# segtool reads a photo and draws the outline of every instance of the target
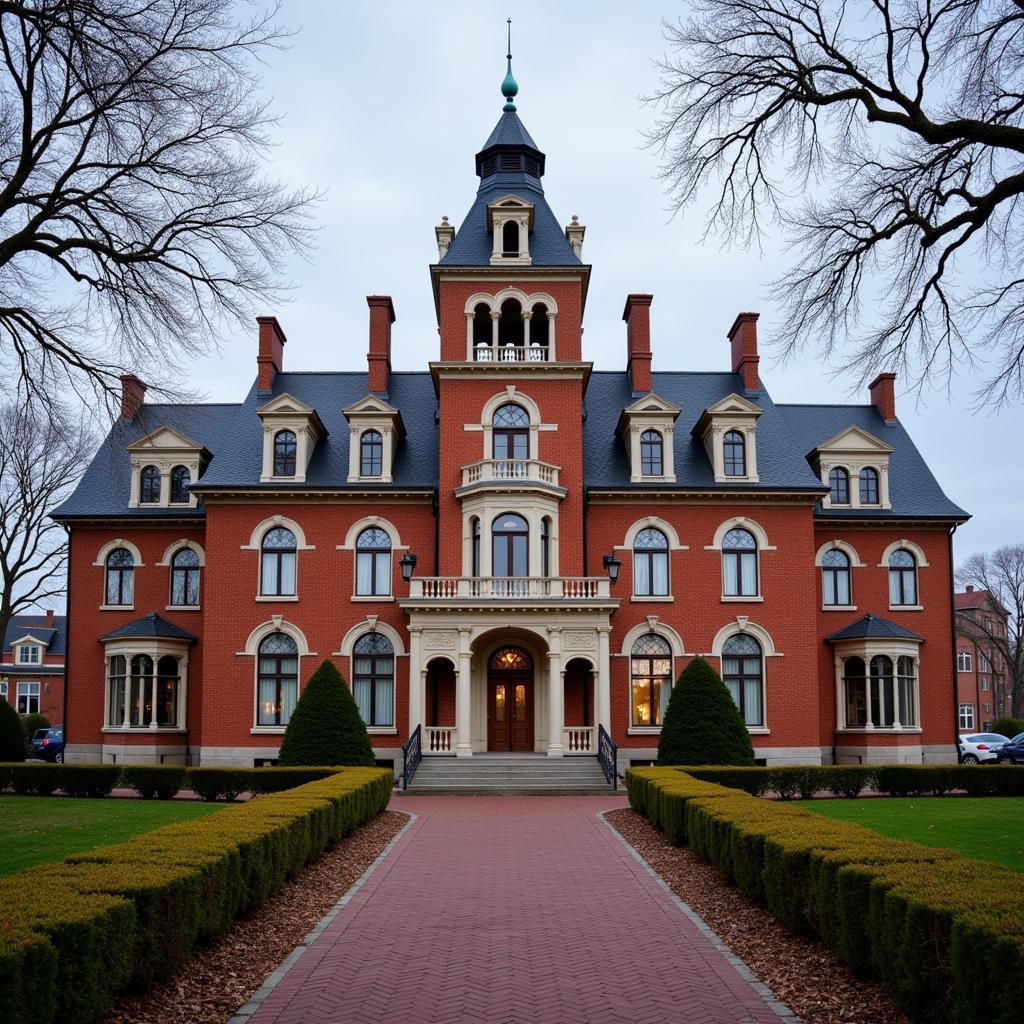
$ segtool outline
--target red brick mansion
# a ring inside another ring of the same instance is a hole
[[[561,225],[544,198],[545,159],[509,102],[475,160],[479,189],[461,226],[437,226],[438,261],[430,267],[440,346],[422,371],[392,370],[393,300],[370,295],[367,369],[312,373],[286,369],[297,353],[274,316],[260,317],[255,382],[238,404],[151,405],[139,379],[123,378],[123,411],[75,493],[55,514],[71,531],[67,715],[68,760],[246,765],[272,760],[304,683],[323,658],[333,659],[349,682],[380,759],[401,761],[401,745],[419,726],[424,756],[473,757],[487,751],[533,751],[556,757],[595,754],[601,727],[618,743],[620,765],[653,757],[673,679],[698,654],[720,670],[765,763],[952,762],[957,721],[951,583],[952,531],[968,517],[946,497],[896,415],[894,375],[879,374],[866,405],[776,404],[758,373],[757,313],[739,313],[729,327],[718,370],[693,372],[652,365],[648,294],[626,296],[624,368],[595,372],[581,344],[590,268],[583,260],[584,225]]]

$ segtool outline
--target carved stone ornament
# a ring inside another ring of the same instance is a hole
[[[457,643],[457,634],[453,631],[433,631],[426,634],[424,643],[426,648],[433,650],[440,650],[454,648]]]
[[[575,650],[592,650],[595,642],[595,637],[593,633],[586,631],[567,631],[562,638],[562,645],[564,649]]]

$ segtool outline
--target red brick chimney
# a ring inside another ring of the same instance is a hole
[[[51,609],[46,609],[46,626],[51,629],[54,625],[54,611]]]
[[[742,375],[743,389],[748,392],[755,392],[760,390],[758,371],[759,356],[758,351],[757,330],[758,312],[740,312],[726,335],[731,344],[731,354],[732,372]]]
[[[892,422],[896,420],[895,398],[895,386],[896,374],[891,372],[882,372],[869,384],[870,401],[879,411],[886,422]]]
[[[147,385],[136,376],[132,374],[125,374],[120,377],[122,387],[121,396],[121,419],[128,420],[133,418],[143,406]]]
[[[627,371],[630,377],[631,389],[634,394],[646,394],[652,390],[651,370],[650,317],[649,311],[653,298],[652,294],[628,294],[624,308],[623,319],[627,325]]]
[[[396,318],[391,297],[384,295],[367,295],[367,302],[370,310],[369,327],[368,364],[368,392],[387,394],[391,369],[391,327]]]
[[[283,371],[283,350],[287,339],[276,317],[272,316],[261,316],[256,318],[259,328],[259,344],[257,360],[258,378],[257,390],[261,393],[269,393],[272,389],[276,375]]]

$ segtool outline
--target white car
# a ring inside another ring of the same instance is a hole
[[[999,758],[994,748],[1008,742],[1008,738],[1000,734],[990,733],[971,733],[958,735],[958,744],[961,764],[976,764],[994,762]]]

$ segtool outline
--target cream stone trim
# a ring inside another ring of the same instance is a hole
[[[835,683],[836,731],[851,735],[855,734],[866,735],[881,733],[892,734],[922,732],[921,725],[910,726],[902,724],[903,710],[899,697],[899,689],[896,685],[898,658],[904,656],[911,658],[914,666],[913,689],[913,719],[921,723],[920,688],[920,647],[921,641],[909,638],[872,638],[868,637],[834,641],[834,675]],[[894,684],[893,688],[895,724],[891,726],[875,726],[870,720],[873,679],[870,673],[870,660],[877,655],[883,655],[892,659]],[[846,705],[844,691],[844,661],[852,657],[862,658],[865,665],[867,685],[867,708],[868,724],[864,726],[849,726],[846,722]]]
[[[770,633],[763,627],[750,621],[747,616],[737,616],[734,621],[722,627],[716,634],[711,647],[711,656],[722,658],[722,649],[727,639],[739,633],[748,633],[758,640],[761,646],[764,657],[783,657],[781,653],[776,651],[774,643]]]
[[[462,500],[463,561],[463,576],[472,576],[472,517],[480,519],[480,554],[479,577],[493,576],[493,522],[507,512],[522,516],[528,524],[528,576],[542,578],[540,540],[542,519],[546,517],[550,520],[548,578],[559,577],[559,511],[560,497],[535,494],[527,495],[499,492],[485,492],[468,496]]]
[[[850,560],[850,568],[862,568],[866,567],[856,550],[850,543],[839,539],[833,539],[822,544],[817,550],[814,560],[814,566],[821,567],[823,557],[829,550],[842,550]]]
[[[546,344],[548,351],[546,359],[524,364],[534,366],[555,361],[557,303],[553,296],[546,292],[527,293],[518,288],[506,287],[493,294],[479,291],[467,299],[464,310],[467,326],[467,362],[477,362],[474,351],[473,329],[476,307],[480,305],[487,305],[492,319],[492,335],[489,347],[493,353],[497,348],[497,320],[502,304],[509,299],[518,300],[523,315],[523,346],[529,348],[529,322],[537,305],[542,304],[547,308],[548,327]],[[501,365],[500,359],[493,359],[494,363]],[[511,262],[503,257],[501,262]],[[516,369],[523,365],[516,363]]]
[[[282,632],[294,639],[298,648],[298,657],[316,657],[315,653],[310,651],[307,639],[301,628],[285,620],[279,615],[274,615],[268,620],[255,627],[249,635],[242,650],[236,652],[236,656],[257,656],[260,642],[271,633]]]
[[[297,550],[315,550],[315,546],[307,543],[303,529],[295,520],[280,514],[276,514],[261,521],[253,530],[248,544],[239,546],[241,550],[253,550],[260,551],[264,534],[275,527],[284,527],[290,530],[296,537]]]
[[[404,657],[407,653],[400,633],[391,626],[380,621],[378,617],[373,615],[368,615],[365,619],[357,623],[346,632],[337,651],[332,652],[332,656],[351,658],[355,642],[365,634],[373,632],[377,632],[385,636],[391,643],[396,657]]]
[[[624,635],[618,656],[627,658],[631,657],[633,645],[643,636],[653,633],[668,641],[672,650],[673,657],[678,658],[686,656],[685,646],[682,637],[674,628],[665,623],[659,621],[658,616],[648,616],[644,621],[635,625]]]
[[[182,539],[171,543],[166,549],[160,560],[156,565],[160,567],[170,567],[173,556],[183,549],[187,548],[193,551],[198,555],[200,567],[205,567],[206,563],[204,549],[198,542],[183,537]]]
[[[403,551],[407,550],[407,546],[402,545],[398,529],[389,521],[379,516],[373,515],[362,518],[352,524],[346,534],[344,544],[336,546],[336,550],[355,551],[357,538],[365,530],[371,528],[378,528],[385,532],[389,537],[393,551],[398,550]]]
[[[123,538],[116,539],[109,541],[100,548],[96,556],[93,566],[106,568],[106,560],[110,553],[118,548],[124,548],[128,550],[134,559],[134,568],[145,567],[139,548],[130,541]]]
[[[623,544],[614,546],[616,550],[632,550],[637,534],[645,529],[652,528],[657,529],[665,535],[668,542],[670,550],[689,550],[688,546],[681,543],[678,533],[672,524],[657,516],[651,515],[638,520],[627,529]]]
[[[900,539],[889,544],[884,550],[878,564],[879,568],[889,568],[889,558],[897,549],[906,548],[914,555],[918,569],[930,567],[924,550],[914,542],[907,539]]]
[[[716,483],[759,483],[757,464],[756,440],[757,420],[763,413],[762,408],[733,392],[704,410],[693,430],[693,435],[701,440],[711,463]],[[725,472],[724,447],[724,434],[732,430],[742,433],[744,440],[745,474],[741,476],[728,476]]]
[[[728,519],[721,523],[715,533],[711,545],[705,545],[705,550],[721,550],[725,535],[734,528],[742,528],[753,534],[757,543],[758,552],[763,551],[773,551],[777,548],[770,544],[766,531],[756,521],[745,516],[737,516]]]
[[[131,732],[153,734],[187,731],[187,706],[189,647],[191,641],[182,638],[118,637],[101,641],[104,646],[104,663],[103,732]],[[171,656],[177,659],[179,676],[175,725],[164,727],[153,724],[149,726],[132,726],[127,724],[129,715],[129,694],[126,689],[124,721],[119,725],[109,721],[111,698],[110,660],[119,655],[126,659],[126,687],[130,686],[131,672],[131,659],[137,655],[145,655],[151,658],[153,663],[152,686],[156,685],[158,663],[161,657]]]
[[[539,406],[536,401],[513,385],[507,385],[502,391],[495,394],[484,403],[479,424],[465,424],[465,430],[483,430],[483,447],[482,458],[488,459],[493,457],[493,418],[497,408],[509,403],[518,405],[525,410],[529,418],[529,459],[539,460],[539,431],[557,429],[556,425],[543,423]]]

